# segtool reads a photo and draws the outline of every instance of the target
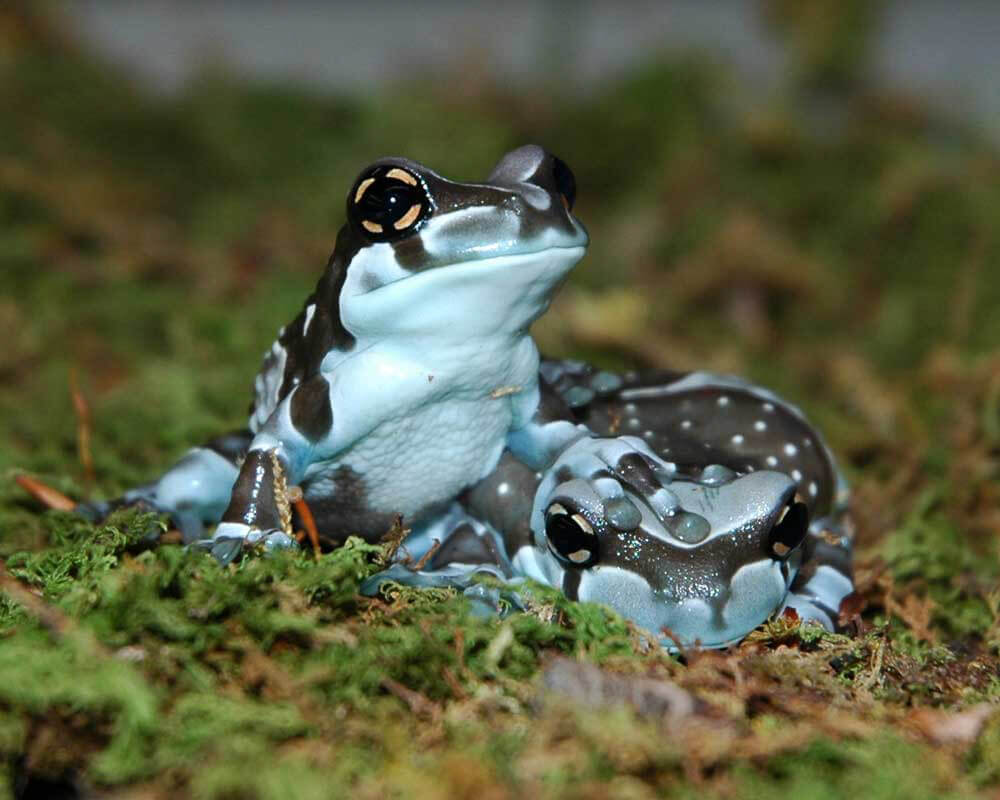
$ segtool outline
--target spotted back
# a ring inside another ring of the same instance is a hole
[[[666,371],[629,373],[621,377],[577,362],[546,362],[543,373],[569,406],[577,419],[599,435],[640,435],[666,460],[676,463],[680,473],[697,479],[708,465],[720,464],[739,473],[768,469],[785,473],[796,482],[800,499],[808,505],[812,519],[828,515],[837,503],[838,477],[830,451],[800,411],[769,391],[731,377],[698,372],[685,374]]]

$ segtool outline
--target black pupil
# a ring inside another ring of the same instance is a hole
[[[422,203],[422,194],[417,187],[408,185],[391,179],[382,178],[376,180],[365,192],[360,202],[362,218],[387,227],[400,219],[414,206]]]
[[[553,176],[557,189],[566,200],[569,209],[571,211],[575,202],[576,192],[576,183],[574,175],[568,166],[560,158],[553,158]]]
[[[803,502],[794,502],[789,508],[784,517],[771,531],[769,536],[771,544],[779,543],[792,550],[800,545],[808,532],[809,520],[809,513],[808,508]]]
[[[546,519],[546,535],[551,546],[558,554],[567,559],[573,553],[583,550],[589,551],[590,555],[586,562],[576,564],[580,566],[585,566],[594,562],[597,557],[598,540],[595,534],[585,532],[568,514],[553,514]]]

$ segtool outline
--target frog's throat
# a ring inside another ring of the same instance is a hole
[[[551,247],[535,252],[472,260],[413,274],[363,294],[343,293],[340,303],[341,318],[346,328],[359,339],[376,340],[400,335],[442,337],[459,336],[465,339],[508,333],[522,333],[546,311],[555,292],[585,251],[583,246]]]

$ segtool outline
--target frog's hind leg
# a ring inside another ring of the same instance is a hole
[[[215,438],[200,447],[192,448],[157,480],[125,492],[121,497],[111,501],[86,503],[77,506],[77,511],[93,519],[102,518],[115,508],[132,505],[144,505],[169,515],[188,543],[200,538],[204,530],[204,525],[219,522],[226,508],[238,473],[238,465],[245,455],[253,435],[248,431],[238,431]]]
[[[504,551],[502,538],[490,526],[471,516],[458,503],[454,503],[444,514],[416,527],[400,547],[395,564],[365,580],[361,586],[361,594],[374,596],[387,584],[395,583],[418,587],[443,587],[456,589],[473,602],[473,607],[478,613],[497,614],[510,607],[522,607],[515,591],[509,592],[496,587],[483,585],[479,579],[488,576],[516,587],[513,569]]]

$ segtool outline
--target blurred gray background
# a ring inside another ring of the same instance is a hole
[[[632,0],[624,3],[611,0],[509,0],[487,3],[454,0],[335,2],[308,0],[279,3],[260,0],[65,0],[57,5],[80,40],[130,69],[140,82],[171,92],[207,68],[263,79],[300,82],[348,92],[403,79],[412,71],[478,69],[518,85],[540,82],[552,89],[551,75],[574,75],[573,92],[610,79],[664,51],[704,51],[736,68],[749,97],[776,89],[787,57],[762,17],[758,0]],[[951,113],[972,118],[993,136],[1000,139],[1000,87],[995,68],[1000,40],[1000,2],[979,0],[891,0],[883,4],[869,75],[880,86],[921,95]],[[498,8],[505,35],[497,38]]]

